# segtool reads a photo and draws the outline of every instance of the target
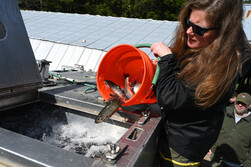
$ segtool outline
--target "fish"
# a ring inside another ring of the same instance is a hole
[[[136,83],[133,88],[133,92],[136,94],[139,89],[141,85],[142,84]]]
[[[119,96],[117,97],[123,100],[126,100],[126,97],[123,91],[120,86],[109,80],[105,80],[105,84],[110,88],[115,95],[115,96]]]
[[[114,98],[110,100],[106,105],[99,113],[95,119],[95,123],[100,123],[108,119],[120,108],[123,103],[124,102],[120,99],[118,98]]]
[[[124,74],[125,78],[124,90],[123,88],[123,90],[125,95],[127,99],[131,99],[135,94],[132,90],[132,86],[130,85],[129,78],[129,74]]]

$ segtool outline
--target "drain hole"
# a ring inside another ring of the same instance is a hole
[[[7,33],[6,28],[2,22],[0,20],[0,40],[2,40],[6,38]]]
[[[142,134],[143,130],[136,127],[130,134],[127,138],[131,140],[132,140],[136,141],[140,136]]]

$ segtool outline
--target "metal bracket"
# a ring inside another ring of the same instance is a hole
[[[78,64],[74,64],[76,68],[80,70],[80,71],[84,71],[84,65]]]
[[[55,86],[56,84],[55,82],[51,81],[47,78],[49,78],[49,69],[50,63],[53,63],[50,61],[48,61],[44,59],[42,60],[37,60],[37,62],[39,70],[40,75],[42,80],[43,86]]]
[[[150,111],[143,111],[142,114],[143,116],[139,119],[138,124],[139,125],[144,125],[148,120],[150,115]]]
[[[124,146],[121,150],[120,147],[115,144],[109,144],[107,145],[108,149],[108,153],[107,151],[105,158],[106,157],[104,160],[106,163],[115,164],[124,153],[128,147],[128,145]]]

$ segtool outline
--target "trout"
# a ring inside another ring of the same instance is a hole
[[[141,84],[138,83],[134,85],[133,90],[134,94],[135,92],[136,94],[139,89],[141,85]]]
[[[129,79],[129,74],[124,74],[125,80],[124,89],[124,93],[127,99],[133,98],[132,97],[136,94],[132,91],[132,87],[130,86]]]
[[[119,108],[123,103],[123,101],[118,98],[113,98],[115,99],[110,100],[106,105],[100,112],[96,118],[95,121],[95,123],[100,123],[110,118]]]
[[[105,80],[105,84],[110,88],[115,95],[115,96],[119,96],[117,97],[123,100],[127,98],[126,97],[123,91],[120,86],[109,80]]]

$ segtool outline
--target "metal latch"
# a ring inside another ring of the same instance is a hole
[[[76,64],[74,64],[76,68],[80,70],[80,71],[84,71],[84,65]]]
[[[142,114],[143,116],[139,119],[138,124],[140,125],[144,125],[147,121],[148,120],[150,115],[150,111],[143,111]]]
[[[124,153],[126,150],[128,146],[129,145],[124,146],[122,149],[118,146],[115,144],[109,144],[107,145],[108,149],[108,153],[107,151],[105,158],[106,157],[104,160],[105,162],[115,164]]]
[[[42,60],[37,60],[38,67],[40,75],[42,80],[43,86],[52,86],[56,85],[56,83],[52,81],[51,81],[47,78],[49,78],[49,69],[50,63],[53,63],[50,61],[48,61],[44,59]]]

